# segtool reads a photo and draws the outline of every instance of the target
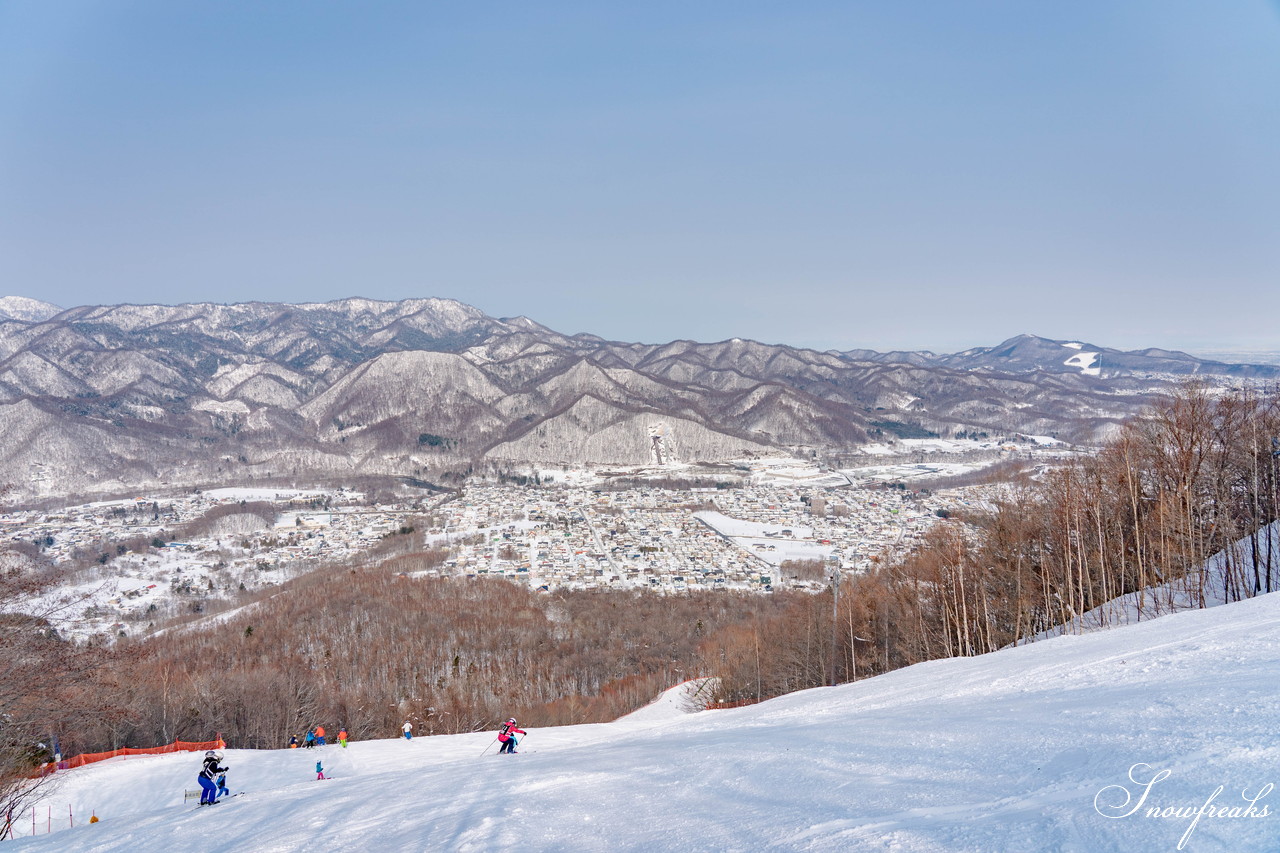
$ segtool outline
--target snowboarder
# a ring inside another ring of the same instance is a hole
[[[406,720],[402,728],[404,739],[408,740],[412,740],[412,723]]]
[[[326,745],[326,733],[323,726],[317,726],[315,729],[315,738],[317,747]]]
[[[219,774],[227,772],[228,768],[218,765],[223,756],[221,752],[210,750],[205,753],[202,769],[198,776],[198,781],[202,790],[200,805],[210,805],[216,803],[218,792],[215,780]]]
[[[342,727],[338,734],[338,740],[341,747],[345,749],[347,745],[348,734],[345,728],[346,727]]]
[[[324,780],[325,778],[321,761],[317,761],[316,764],[317,780]]]
[[[499,750],[500,755],[502,753],[512,754],[516,753],[515,747],[518,743],[515,734],[524,735],[528,733],[516,727],[516,720],[514,717],[508,719],[499,730],[498,739],[502,744]]]

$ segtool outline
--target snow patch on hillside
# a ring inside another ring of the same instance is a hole
[[[1065,634],[1083,634],[1136,623],[1172,613],[1204,607],[1216,607],[1253,594],[1253,554],[1256,546],[1260,570],[1259,581],[1265,584],[1265,577],[1270,573],[1272,589],[1280,586],[1280,522],[1274,522],[1252,535],[1243,537],[1208,559],[1200,569],[1178,579],[1119,597],[1024,641],[1028,643]]]
[[[226,401],[210,400],[202,400],[192,405],[192,410],[208,412],[221,415],[238,415],[247,416],[250,411],[249,407],[243,402],[239,400]]]
[[[672,687],[662,693],[649,704],[620,718],[619,722],[626,721],[634,723],[643,722],[660,722],[678,719],[684,715],[704,710],[714,691],[718,679],[708,678],[697,678]]]
[[[1072,356],[1063,362],[1064,366],[1074,367],[1078,367],[1083,375],[1098,376],[1101,374],[1101,367],[1097,363],[1100,352],[1081,352]]]

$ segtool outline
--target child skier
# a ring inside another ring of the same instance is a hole
[[[524,731],[516,728],[516,718],[509,718],[500,729],[498,735],[498,739],[502,745],[499,750],[500,755],[502,753],[512,754],[516,753],[515,747],[518,743],[515,734],[523,735],[528,734]]]
[[[338,739],[339,743],[342,748],[346,748],[347,744],[348,734],[345,728],[346,727],[342,727],[338,734]]]
[[[226,773],[222,772],[218,777],[216,781],[217,790],[216,791],[216,796],[220,797],[225,796],[230,796],[230,792],[226,785]]]
[[[402,728],[404,739],[408,740],[412,740],[412,723],[406,720]]]
[[[317,780],[324,780],[325,778],[321,761],[317,761],[316,764]]]
[[[291,735],[290,742],[289,740],[288,748],[295,749],[299,747],[298,739],[296,735]]]
[[[227,772],[228,768],[218,765],[223,756],[221,752],[210,750],[205,753],[203,765],[197,778],[202,790],[200,805],[210,805],[216,803],[218,792],[215,780],[219,774]]]
[[[305,736],[304,748],[313,748],[315,745],[315,735],[313,731],[309,729]]]

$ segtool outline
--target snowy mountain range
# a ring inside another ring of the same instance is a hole
[[[1280,367],[1226,365],[1157,350],[1126,353],[1086,344],[1020,336],[996,347],[953,354],[818,351],[742,340],[648,344],[612,342],[592,335],[563,335],[524,317],[497,319],[455,300],[431,299],[384,302],[355,298],[315,304],[274,303],[92,306],[64,309],[12,296],[0,301],[0,478],[23,492],[117,491],[164,484],[189,485],[367,474],[431,479],[488,466],[573,463],[650,463],[653,432],[664,434],[669,454],[684,461],[719,460],[778,450],[819,456],[851,450],[875,436],[967,432],[1046,434],[1087,442],[1105,433],[1184,373],[1216,374],[1226,378],[1280,376]]]
[[[228,785],[243,795],[203,809],[184,802],[183,791],[195,788],[200,756],[190,753],[120,758],[65,772],[48,799],[15,820],[15,849],[153,853],[268,850],[485,851],[895,851],[901,853],[992,851],[1274,851],[1277,837],[1275,710],[1280,703],[1280,595],[1271,594],[1211,609],[1187,611],[1100,633],[1064,636],[976,657],[936,660],[843,686],[804,691],[741,709],[686,712],[672,692],[658,703],[612,723],[541,729],[531,727],[516,756],[496,756],[491,732],[398,740],[394,736],[311,750],[227,750]],[[328,779],[315,779],[318,760]]]

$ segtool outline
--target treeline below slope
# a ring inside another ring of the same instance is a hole
[[[664,597],[643,592],[585,591],[539,593],[513,581],[411,575],[443,559],[440,551],[392,557],[372,566],[323,570],[297,579],[247,605],[136,641],[119,643],[99,697],[100,713],[65,722],[64,752],[211,738],[218,732],[235,747],[278,748],[313,725],[345,726],[353,738],[396,736],[404,719],[412,721],[419,734],[462,732],[493,728],[510,713],[536,726],[608,721],[643,705],[664,688],[709,669],[699,655],[706,640],[728,627],[784,608],[790,597],[708,592]]]
[[[1066,623],[1118,596],[1149,588],[1164,590],[1143,598],[1145,619],[1172,609],[1175,596],[1200,607],[1215,601],[1232,601],[1280,589],[1280,556],[1257,531],[1276,520],[1280,453],[1280,394],[1243,391],[1217,396],[1191,384],[1163,404],[1129,423],[1099,451],[1009,486],[993,506],[935,526],[917,549],[885,558],[875,570],[842,583],[837,611],[830,594],[791,601],[779,610],[725,630],[720,648],[704,648],[704,659],[717,661],[723,700],[753,701],[808,687],[872,675],[932,658],[985,653]],[[1243,538],[1247,547],[1229,551],[1222,572],[1206,572],[1205,560]]]

